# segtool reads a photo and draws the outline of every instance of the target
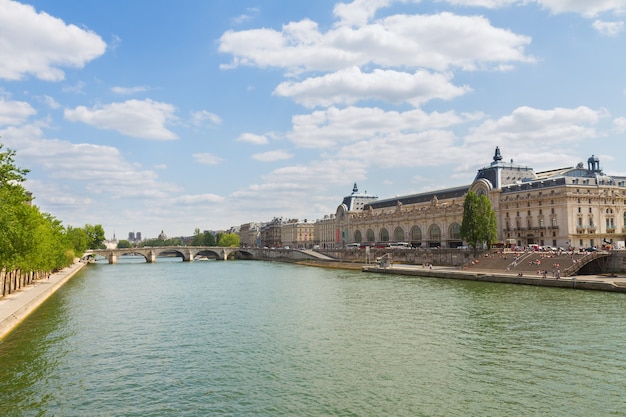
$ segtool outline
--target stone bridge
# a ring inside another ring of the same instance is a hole
[[[239,259],[248,259],[269,260],[276,259],[289,260],[320,259],[331,260],[333,259],[310,250],[272,249],[202,246],[173,246],[169,247],[148,247],[116,249],[106,249],[86,251],[85,256],[98,255],[107,259],[110,264],[115,264],[121,256],[135,255],[144,257],[147,263],[154,263],[158,257],[180,257],[185,262],[191,262],[196,258],[202,256],[209,258],[218,260]]]

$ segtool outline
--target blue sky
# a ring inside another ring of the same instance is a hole
[[[195,229],[219,229],[281,217],[314,220],[332,214],[356,181],[361,191],[385,198],[471,183],[477,169],[490,163],[496,145],[505,159],[540,170],[573,166],[595,154],[607,174],[626,175],[626,32],[626,0],[408,0],[302,1],[280,0],[91,1],[47,0],[24,2],[0,0],[0,143],[17,152],[17,165],[31,170],[25,187],[34,193],[36,205],[68,225],[102,224],[108,237],[125,238],[129,231],[141,231],[144,237],[191,235]]]

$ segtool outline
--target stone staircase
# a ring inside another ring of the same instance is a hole
[[[598,255],[594,253],[564,252],[560,253],[544,252],[489,252],[466,264],[463,269],[480,271],[484,270],[489,271],[520,274],[528,276],[536,275],[540,275],[542,271],[547,271],[547,275],[551,277],[556,270],[560,270],[561,276],[567,276],[576,272],[580,266],[597,257]]]

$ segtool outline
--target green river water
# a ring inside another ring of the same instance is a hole
[[[559,416],[626,416],[626,296],[622,294],[371,274],[255,261],[216,261],[185,263],[161,258],[149,265],[142,259],[121,259],[119,265],[95,264],[82,270],[0,344],[0,416]]]

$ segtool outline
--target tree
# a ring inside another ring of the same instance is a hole
[[[466,196],[463,208],[463,218],[460,231],[461,236],[474,250],[474,256],[476,256],[479,245],[485,244],[489,247],[497,238],[496,215],[490,201],[485,194],[478,195],[470,190]]]
[[[102,226],[98,224],[99,225],[94,225],[86,224],[84,227],[85,232],[87,233],[88,239],[88,249],[100,249],[104,248],[103,243],[105,239],[105,232]]]
[[[131,248],[132,246],[129,240],[119,240],[117,246],[118,249]]]
[[[235,233],[230,233],[226,234],[219,234],[218,242],[217,245],[221,247],[238,247],[240,244],[240,240],[239,236]]]
[[[215,237],[211,231],[206,230],[201,233],[199,228],[196,228],[194,232],[194,236],[191,243],[192,246],[216,246],[216,241]]]

